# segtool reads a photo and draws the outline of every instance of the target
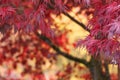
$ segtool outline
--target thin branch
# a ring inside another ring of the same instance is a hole
[[[74,56],[68,54],[68,53],[61,51],[55,44],[54,45],[50,39],[43,35],[38,33],[35,34],[39,37],[39,38],[45,42],[52,48],[59,54],[65,57],[66,58],[71,60],[77,62],[81,63],[88,67],[89,65],[89,64],[86,60],[74,57]]]
[[[84,25],[84,24],[80,22],[70,15],[68,13],[64,12],[62,13],[66,16],[79,25],[85,30],[89,32],[91,31]]]
[[[91,31],[82,23],[77,20],[66,12],[64,11],[62,11],[62,13],[73,21],[79,25],[85,30],[89,32]],[[52,5],[48,3],[49,7],[53,9],[54,9],[54,4]]]

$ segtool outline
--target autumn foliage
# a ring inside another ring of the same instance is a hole
[[[77,46],[86,48],[89,54],[96,58],[97,57],[101,58],[109,62],[109,63],[118,64],[120,65],[120,0],[0,0],[0,31],[3,35],[2,39],[0,41],[0,63],[2,66],[4,62],[13,65],[13,69],[9,69],[4,73],[7,74],[0,79],[1,80],[16,80],[19,78],[21,79],[19,80],[23,80],[22,76],[26,75],[27,73],[31,75],[31,79],[28,80],[44,80],[46,79],[41,70],[41,66],[45,64],[45,60],[47,59],[52,65],[56,59],[57,54],[58,53],[53,50],[55,49],[59,51],[60,52],[61,51],[57,48],[51,43],[49,45],[43,41],[49,42],[51,42],[49,40],[50,39],[53,43],[63,49],[64,51],[69,52],[69,49],[65,47],[67,46],[65,45],[69,45],[68,38],[67,40],[66,36],[69,31],[67,31],[63,34],[56,35],[56,33],[59,33],[58,26],[54,23],[55,19],[52,15],[59,16],[60,14],[64,14],[70,18],[68,14],[72,9],[74,7],[79,7],[84,10],[87,10],[86,13],[88,15],[92,14],[92,18],[91,18],[88,23],[86,27],[83,23],[78,24],[81,25],[85,30],[89,32],[89,35],[83,40],[81,40],[81,39],[77,42],[72,45],[74,45],[77,43]],[[59,77],[67,77],[64,79],[69,80],[69,77],[65,74],[71,73],[72,75],[72,69],[70,64],[69,63],[67,67],[62,74],[62,72],[58,72],[55,74]],[[12,74],[13,70],[17,68],[19,62],[20,63],[24,66],[24,70],[20,75],[13,79]],[[44,41],[39,39],[36,34],[38,34],[46,36],[49,38],[48,40],[44,40]],[[32,68],[30,63],[28,63],[28,60],[33,60],[36,59],[36,63],[34,64],[35,68],[34,71]],[[92,76],[88,73],[82,76],[83,77],[87,80],[88,80],[92,78]],[[15,37],[16,32],[18,37],[14,39],[11,38],[12,34]],[[89,9],[93,9],[90,12]],[[90,78],[88,79],[86,77],[86,76]],[[74,18],[73,21],[75,21]],[[53,26],[55,27],[50,27]],[[62,55],[65,56],[67,55]],[[53,80],[55,79],[50,79]]]
[[[120,10],[120,4],[119,0],[114,1],[114,0],[109,1],[105,0],[102,1],[102,0],[94,0],[94,2],[96,1],[96,3],[93,3],[93,5],[92,5],[95,9],[93,17],[90,21],[88,25],[88,26],[90,29],[91,30],[89,35],[88,36],[85,40],[79,42],[79,44],[85,46],[89,52],[90,53],[95,56],[100,55],[105,58],[107,59],[111,59],[112,63],[117,64],[119,64],[120,54],[120,40],[119,42],[120,36],[120,12],[119,14]],[[103,2],[104,1],[106,2]]]

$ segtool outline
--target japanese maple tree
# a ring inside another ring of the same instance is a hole
[[[48,58],[52,56],[53,56],[54,58],[55,54],[50,52],[50,47],[52,47],[55,51],[64,56],[70,59],[74,59],[76,61],[80,62],[84,62],[86,66],[90,68],[91,73],[95,74],[91,67],[95,66],[97,67],[100,65],[93,65],[93,63],[97,64],[93,57],[98,57],[110,62],[111,63],[120,65],[120,0],[0,0],[0,32],[7,35],[7,36],[3,36],[5,37],[0,41],[4,41],[7,37],[9,35],[9,31],[12,27],[14,30],[14,32],[26,33],[29,35],[30,32],[34,32],[40,38],[46,42],[46,43],[42,42],[42,41],[36,43],[36,42],[31,45],[35,45],[35,48],[31,49],[27,43],[25,45],[24,43],[28,41],[28,43],[32,40],[36,40],[39,41],[37,37],[33,35],[31,35],[33,36],[27,39],[29,40],[20,39],[23,44],[22,54],[18,55],[18,60],[15,61],[11,57],[9,58],[12,54],[6,55],[5,57],[4,55],[0,55],[1,59],[0,58],[1,62],[11,60],[9,61],[14,61],[14,66],[16,66],[16,61],[20,62],[26,65],[26,69],[28,72],[30,68],[26,63],[26,59],[24,58],[30,58],[30,59],[34,57],[38,60],[37,61],[36,65],[41,63],[39,63],[39,61],[41,57],[46,57]],[[66,43],[68,43],[67,37],[65,40],[59,39],[62,38],[60,37],[65,38],[65,34],[55,37],[55,31],[57,27],[53,28],[50,27],[54,24],[55,18],[52,17],[52,15],[60,15],[61,13],[67,16],[82,27],[87,31],[89,32],[89,35],[83,40],[78,41],[78,46],[84,46],[87,50],[92,56],[91,62],[87,62],[83,60],[80,60],[77,58],[72,57],[63,52],[57,48],[56,47],[49,39],[50,38],[55,44],[60,46],[64,48],[68,53],[69,51],[65,46]],[[77,6],[82,8],[87,9],[92,8],[93,10],[91,13],[89,10],[88,14],[92,14],[93,16],[89,21],[88,25],[86,27],[84,24],[77,21],[71,17],[68,13],[72,8]],[[13,42],[18,48],[17,47],[16,49],[14,45],[9,49],[8,47],[4,47],[5,50],[0,53],[16,53],[18,50],[20,53],[19,49],[20,45],[21,44]],[[42,74],[43,73],[34,75],[33,79],[40,79],[45,80]],[[29,51],[38,53],[36,55],[31,53],[30,55],[26,54],[31,52]],[[98,79],[93,77],[95,76],[92,76],[94,80]],[[102,75],[103,73],[101,70],[100,74]],[[13,45],[10,42],[9,46]],[[41,47],[37,44],[42,44]],[[41,67],[37,66],[38,70],[39,69]],[[39,50],[40,48],[40,52],[35,52]],[[6,60],[7,55],[8,57]],[[16,41],[19,42],[19,41],[20,40]],[[47,53],[49,52],[50,54]],[[43,53],[45,54],[40,54]],[[44,64],[44,59],[43,62]],[[107,73],[107,68],[106,71]],[[98,78],[101,79],[103,78]]]
[[[93,0],[93,2],[89,3],[93,8],[94,6],[95,11],[94,12],[93,17],[90,21],[88,25],[88,28],[90,28],[90,33],[86,38],[86,39],[79,42],[79,44],[85,46],[87,48],[88,52],[95,56],[99,55],[107,59],[111,59],[112,61],[112,63],[116,64],[120,64],[120,35],[120,1],[118,0]]]

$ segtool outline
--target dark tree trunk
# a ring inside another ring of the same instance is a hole
[[[90,61],[89,69],[91,73],[92,79],[95,80],[110,80],[110,77],[108,69],[108,64],[102,65],[101,61],[101,60],[94,59],[93,56]],[[105,73],[103,73],[102,68],[102,66],[105,68]]]
[[[104,76],[105,80],[111,80],[110,77],[109,68],[108,67],[108,63],[105,63],[104,65],[105,69],[105,73]]]
[[[101,63],[101,62],[97,60],[96,61],[93,57],[90,62],[90,71],[92,75],[93,80],[103,80],[103,76],[101,70],[102,70]]]

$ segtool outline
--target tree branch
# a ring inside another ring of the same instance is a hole
[[[81,63],[88,67],[89,65],[89,64],[86,60],[77,58],[73,56],[68,54],[69,53],[63,52],[54,44],[52,42],[50,39],[43,35],[38,33],[37,31],[36,34],[39,38],[45,42],[59,54],[63,56],[68,59],[73,60],[73,61]],[[81,25],[81,28],[82,26],[85,30],[89,31],[90,30],[86,28],[84,24],[79,22],[68,14],[68,13],[63,12],[65,16],[66,15],[67,16],[75,22],[80,25]],[[39,8],[40,2],[40,0],[36,9],[37,10]],[[54,5],[47,4],[54,9],[54,6],[53,8]]]
[[[73,21],[79,25],[85,30],[89,32],[91,31],[82,23],[77,20],[66,12],[64,11],[62,11],[62,13]],[[54,4],[52,4],[52,5],[48,3],[49,7],[53,9],[54,9]]]
[[[36,34],[39,38],[45,42],[52,48],[59,54],[65,57],[66,58],[76,62],[78,62],[84,64],[87,68],[89,65],[89,64],[86,60],[74,57],[75,56],[70,55],[67,53],[62,51],[54,44],[53,44],[51,40],[45,36],[41,34],[40,34],[37,32]]]
[[[79,25],[85,30],[89,32],[91,31],[84,25],[84,24],[80,22],[70,15],[68,13],[64,12],[62,13],[66,16]]]

